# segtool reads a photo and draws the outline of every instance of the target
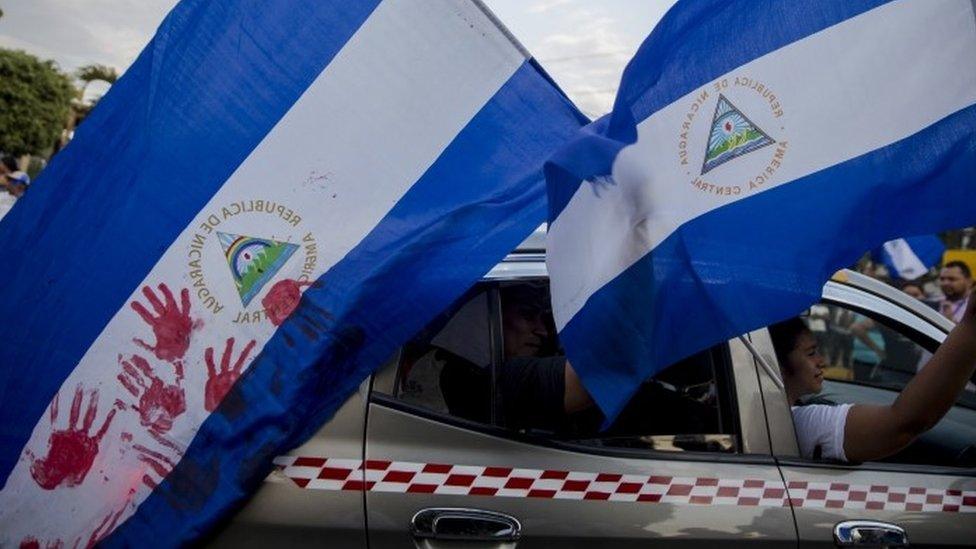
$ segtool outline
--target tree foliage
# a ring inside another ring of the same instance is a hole
[[[118,76],[116,69],[105,65],[95,64],[83,66],[76,71],[76,77],[83,82],[89,82],[99,80],[107,82],[111,84],[117,80]]]
[[[103,65],[95,64],[80,67],[76,72],[74,76],[83,84],[79,90],[78,100],[82,100],[85,92],[89,84],[95,81],[103,81],[109,84],[114,84],[118,78],[118,74],[115,68]]]
[[[64,127],[72,100],[76,92],[68,76],[60,72],[53,61],[43,61],[23,51],[0,49],[0,151],[14,155],[47,153]]]

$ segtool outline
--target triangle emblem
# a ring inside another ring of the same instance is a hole
[[[774,141],[726,98],[720,94],[712,122],[702,170],[702,175],[722,164],[776,142]]]
[[[218,230],[217,235],[243,305],[247,307],[250,302],[277,273],[298,248],[296,244],[261,238],[220,232]]]

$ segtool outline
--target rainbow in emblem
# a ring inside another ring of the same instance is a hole
[[[298,248],[296,244],[242,235],[218,232],[216,232],[243,304],[245,308],[269,280],[270,281]]]
[[[713,119],[701,175],[728,161],[776,142],[751,121],[737,108],[720,93]]]

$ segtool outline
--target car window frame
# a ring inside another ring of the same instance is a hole
[[[724,428],[727,420],[735,446],[735,452],[683,451],[679,452],[638,448],[604,447],[547,437],[536,433],[513,430],[499,425],[496,406],[496,369],[503,360],[503,340],[499,283],[504,282],[521,282],[544,281],[548,284],[548,277],[538,274],[511,278],[487,276],[474,287],[486,287],[489,315],[492,390],[491,409],[492,424],[487,424],[444,413],[398,399],[396,395],[400,381],[400,363],[402,359],[402,348],[398,349],[395,360],[375,376],[383,379],[383,383],[374,383],[370,395],[369,402],[416,416],[420,418],[498,438],[596,456],[683,461],[726,461],[740,463],[773,463],[771,452],[745,453],[743,434],[738,400],[736,372],[733,363],[735,358],[730,347],[731,340],[715,346],[721,348],[718,364],[714,364],[717,377],[721,376],[720,386],[727,402],[727,410],[720,406],[719,419]],[[724,419],[726,413],[731,417]]]
[[[826,284],[820,303],[845,307],[879,322],[883,319],[886,327],[897,331],[925,349],[932,351],[942,343],[948,334],[942,327],[933,323],[927,318],[879,293],[835,282]],[[792,415],[786,406],[785,419],[771,412],[767,403],[767,420],[770,424],[770,434],[774,437],[776,432],[782,433],[787,430],[774,427],[777,423],[782,427],[782,421],[788,421],[795,451],[792,455],[775,452],[774,457],[779,463],[793,467],[860,470],[867,471],[911,473],[961,477],[976,477],[976,467],[965,467],[872,461],[860,463],[852,463],[807,459],[799,455]],[[834,380],[840,383],[846,383],[879,389],[892,390],[852,380]],[[764,386],[764,392],[773,392],[781,399],[786,400],[785,390],[777,388],[773,391]],[[775,356],[767,357],[778,368],[779,364]],[[924,339],[929,345],[920,344],[918,338]],[[870,306],[880,305],[880,311]]]

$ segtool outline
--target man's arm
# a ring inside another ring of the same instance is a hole
[[[593,399],[583,385],[580,379],[567,359],[565,363],[565,381],[564,408],[567,413],[572,413],[584,410],[593,405]]]
[[[879,459],[890,455],[905,447],[921,434],[934,426],[951,408],[976,368],[976,300],[970,300],[962,319],[952,331],[927,364],[906,386],[894,402],[890,406],[856,405],[851,408],[847,417],[844,440],[844,449],[848,461],[857,462]]]

